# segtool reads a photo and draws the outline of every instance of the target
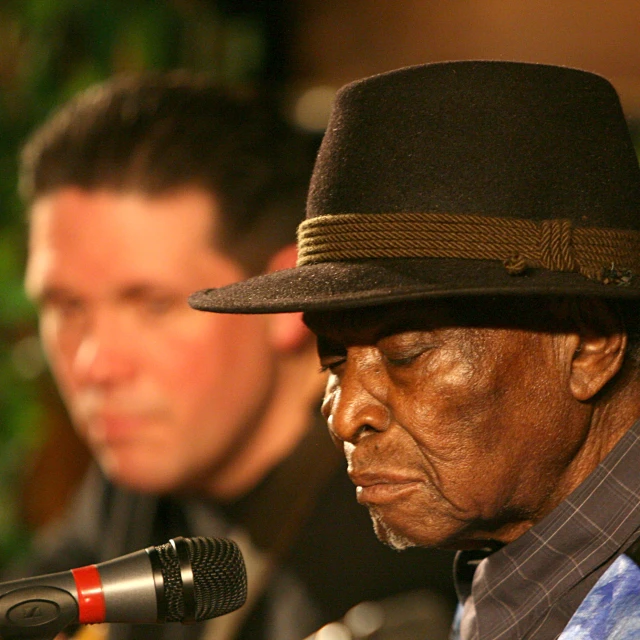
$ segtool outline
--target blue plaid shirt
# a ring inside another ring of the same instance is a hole
[[[463,608],[459,611],[456,624],[461,627],[457,632],[463,640],[552,640],[559,637],[589,592],[608,569],[640,536],[640,420],[621,439],[612,451],[579,487],[549,515],[512,543],[497,550],[461,552],[456,556],[456,584]]]

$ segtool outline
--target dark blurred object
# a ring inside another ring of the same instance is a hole
[[[342,619],[324,626],[306,640],[447,640],[453,616],[449,603],[436,593],[425,590],[401,594],[379,601],[361,603],[350,609]]]

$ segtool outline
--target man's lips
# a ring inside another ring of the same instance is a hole
[[[384,504],[396,500],[417,489],[422,483],[419,478],[393,473],[373,473],[369,472],[363,473],[350,472],[349,474],[352,481],[356,486],[356,494],[358,502],[365,504]]]
[[[123,442],[136,439],[140,432],[149,421],[142,415],[103,414],[93,416],[88,420],[89,430],[94,439],[107,443]]]

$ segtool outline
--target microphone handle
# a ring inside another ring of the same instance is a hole
[[[75,581],[79,591],[80,622],[86,624],[105,622],[155,623],[164,621],[159,607],[164,608],[164,582],[160,565],[154,561],[155,548],[151,547],[147,549],[138,551],[77,570],[73,570]],[[89,606],[89,601],[93,596],[94,590],[90,573],[86,576],[86,582],[77,572],[91,569],[92,566],[98,574],[100,592],[96,597],[101,597],[104,604],[104,614],[97,607]]]
[[[46,575],[7,582],[0,585],[0,639],[5,640],[12,638],[47,638],[52,637],[72,623],[88,624],[107,622],[163,622],[164,585],[160,566],[154,561],[153,548],[136,552],[98,564]]]
[[[0,639],[5,640],[15,640],[28,638],[36,640],[51,640],[69,625],[78,621],[78,603],[67,589],[50,586],[34,586],[20,587],[6,593],[0,597]]]

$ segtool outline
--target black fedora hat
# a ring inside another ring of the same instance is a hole
[[[564,294],[635,298],[640,294],[640,169],[618,97],[608,80],[585,71],[541,64],[495,61],[460,61],[407,67],[352,83],[339,91],[312,177],[305,220],[298,230],[298,266],[224,287],[196,292],[188,301],[196,309],[232,313],[262,313],[343,308],[438,296]]]

